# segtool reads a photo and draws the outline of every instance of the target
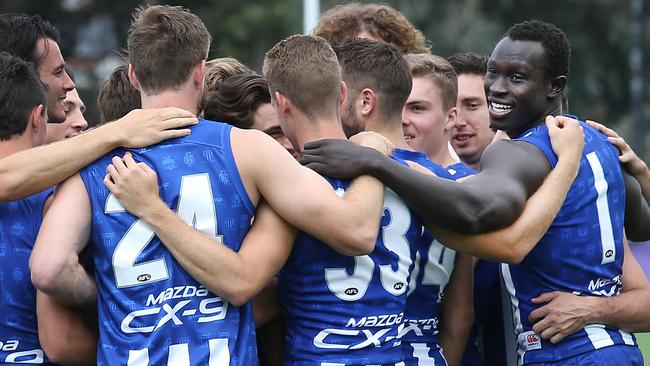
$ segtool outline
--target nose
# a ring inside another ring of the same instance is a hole
[[[289,140],[286,136],[281,136],[283,137],[278,138],[278,142],[293,156],[296,157],[296,152],[293,146]]]
[[[87,129],[88,127],[88,123],[80,112],[80,118],[77,119],[73,122],[72,127],[79,132],[81,132]]]
[[[63,89],[67,92],[73,90],[76,86],[64,68],[63,74],[64,73],[63,77],[63,81],[62,85]]]
[[[496,76],[486,77],[485,82],[486,95],[499,95],[507,93],[506,84],[506,79],[498,75],[494,75]]]

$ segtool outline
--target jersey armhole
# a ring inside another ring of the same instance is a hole
[[[246,190],[234,157],[231,144],[231,136],[232,126],[224,124],[224,127],[221,131],[221,135],[222,145],[224,149],[224,155],[228,161],[227,167],[229,174],[233,180],[235,188],[243,200],[244,204],[248,210],[249,214],[254,215],[256,210]]]

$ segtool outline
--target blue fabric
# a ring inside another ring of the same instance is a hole
[[[98,365],[126,365],[130,357],[135,365],[171,365],[186,362],[192,365],[209,365],[209,359],[221,355],[220,362],[230,359],[230,365],[257,365],[257,357],[254,322],[250,303],[236,308],[203,287],[185,271],[148,227],[142,221],[122,210],[116,199],[110,195],[102,182],[107,166],[114,155],[122,156],[125,150],[116,150],[101,158],[80,172],[92,204],[92,223],[91,244],[99,295],[98,306],[100,329],[98,352]],[[145,149],[130,150],[135,160],[145,162],[158,173],[161,198],[187,222],[206,234],[219,238],[232,250],[237,251],[249,227],[254,208],[244,188],[232,154],[230,143],[230,125],[200,119],[190,136],[168,141]]]
[[[38,336],[36,309],[36,291],[31,281],[31,273],[29,267],[29,260],[43,216],[43,206],[48,196],[52,193],[52,188],[45,191],[20,200],[5,202],[0,202],[0,343],[0,365],[6,365],[24,362],[40,364],[50,364],[41,347]]]

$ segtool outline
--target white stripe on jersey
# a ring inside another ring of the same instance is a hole
[[[501,271],[506,288],[510,296],[510,301],[512,305],[513,313],[513,319],[515,326],[515,331],[517,335],[521,334],[523,331],[523,325],[520,319],[521,315],[520,312],[518,299],[517,299],[514,285],[508,264],[502,263],[501,266]],[[518,346],[517,349],[517,353],[519,356],[519,365],[523,365],[523,359],[525,352],[522,348]]]
[[[149,361],[148,350],[148,349],[144,348],[146,349],[135,350],[131,350],[129,351],[129,355],[127,363],[128,366],[148,366]]]
[[[501,308],[503,316],[504,341],[505,345],[505,354],[507,366],[514,366],[518,364],[517,347],[517,337],[515,331],[515,324],[513,310],[503,277],[502,271],[499,271],[501,303]]]
[[[230,356],[227,338],[221,338],[219,339],[210,339],[209,342],[210,355],[209,360],[209,366],[230,365]]]
[[[628,345],[634,346],[635,344],[634,340],[631,334],[627,332],[620,330],[619,331],[625,344]]]
[[[586,325],[584,329],[595,349],[599,349],[610,346],[614,345],[614,342],[608,332],[604,329],[604,325],[596,324]]]
[[[190,364],[188,344],[174,344],[169,346],[168,365],[181,366],[190,366]]]
[[[414,348],[413,356],[418,359],[418,366],[435,366],[435,359],[429,356],[430,348],[424,343],[413,343],[410,345]]]
[[[595,152],[592,152],[586,155],[594,177],[594,187],[597,193],[596,205],[598,218],[599,222],[602,247],[602,255],[601,264],[605,264],[614,262],[616,258],[616,244],[614,240],[612,224],[611,220],[607,195],[608,189],[608,184],[604,175],[602,166]]]

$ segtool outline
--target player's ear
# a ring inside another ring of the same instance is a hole
[[[202,89],[204,84],[205,73],[206,67],[206,62],[207,61],[203,60],[194,68],[193,75],[193,84],[196,89]]]
[[[276,105],[277,111],[283,115],[285,115],[289,114],[290,110],[291,104],[290,100],[282,93],[280,91],[276,91],[274,94],[276,102]]]
[[[567,82],[567,80],[566,76],[561,75],[551,79],[550,81],[548,97],[551,98],[555,98],[562,95],[562,94],[565,90]]]
[[[456,106],[455,106],[451,108],[450,108],[448,112],[447,119],[445,125],[445,130],[447,131],[451,129],[455,124],[458,117],[458,111]]]
[[[31,132],[33,136],[46,135],[47,122],[47,118],[45,106],[40,104],[33,108],[29,115],[28,126],[27,125],[28,131],[25,132]],[[37,143],[39,144],[43,142]]]
[[[371,114],[377,107],[377,96],[372,89],[366,88],[361,91],[360,95],[361,99],[361,105],[360,112],[363,116],[367,116]]]
[[[128,76],[131,83],[134,88],[139,91],[142,92],[140,86],[139,81],[138,81],[132,64],[129,64],[128,69]]]
[[[347,96],[347,86],[344,81],[341,81],[340,91],[339,102],[338,107],[339,105],[339,110],[342,108]]]

